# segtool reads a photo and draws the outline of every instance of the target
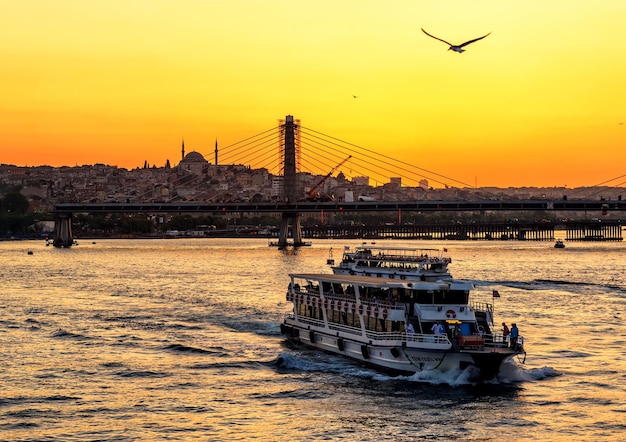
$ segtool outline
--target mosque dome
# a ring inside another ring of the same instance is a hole
[[[192,163],[200,163],[207,164],[208,162],[204,157],[203,155],[196,151],[192,151],[185,155],[185,156],[181,161],[181,163],[185,164]]]

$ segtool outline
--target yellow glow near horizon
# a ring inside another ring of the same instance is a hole
[[[273,127],[278,119],[291,114],[305,126],[389,156],[478,186],[580,186],[597,184],[624,174],[623,146],[626,139],[626,48],[623,44],[626,3],[620,0],[599,2],[533,1],[426,2],[414,0],[315,2],[233,0],[226,2],[206,0],[42,1],[26,0],[3,5],[0,81],[0,163],[22,165],[66,165],[104,163],[127,168],[178,161],[182,137],[189,149],[211,154],[216,138],[224,147]],[[446,45],[424,35],[420,28],[455,44],[492,32],[490,36],[467,47],[463,55],[447,51]]]

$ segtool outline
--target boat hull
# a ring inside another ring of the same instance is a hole
[[[456,370],[464,370],[469,367],[476,367],[476,377],[485,380],[493,379],[499,372],[501,365],[506,361],[514,357],[517,353],[507,347],[486,349],[466,350],[456,350],[451,345],[425,346],[420,348],[411,342],[401,341],[389,342],[378,342],[370,340],[365,341],[359,336],[348,336],[338,333],[334,336],[325,331],[308,328],[286,321],[281,326],[281,333],[294,342],[329,353],[340,355],[359,362],[380,371],[393,375],[412,375],[420,372],[431,371],[446,372]]]

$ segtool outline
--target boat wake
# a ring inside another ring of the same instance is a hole
[[[314,360],[315,354],[310,354],[311,358],[304,355],[297,355],[281,353],[274,362],[274,365],[280,369],[294,371],[328,373],[383,382],[388,381],[403,381],[436,385],[447,385],[454,387],[482,384],[502,385],[536,381],[561,375],[557,371],[549,367],[527,369],[515,362],[504,362],[499,374],[496,378],[489,380],[479,380],[480,376],[477,367],[468,367],[463,370],[451,370],[443,372],[438,370],[422,371],[409,376],[393,376],[385,374],[344,359],[330,355],[325,355],[325,360]]]
[[[495,285],[501,285],[507,287],[528,291],[533,291],[557,289],[577,293],[585,292],[589,290],[597,291],[599,289],[610,291],[622,292],[626,291],[626,286],[618,284],[573,281],[554,279],[537,279],[529,281],[478,281],[480,280],[470,281],[477,287],[489,287]]]
[[[498,377],[498,381],[502,383],[525,382],[542,380],[545,379],[560,376],[561,374],[553,368],[545,366],[540,368],[535,368],[527,369],[523,366],[512,362],[507,362],[502,365]]]
[[[305,372],[316,372],[345,375],[360,378],[375,379],[379,376],[384,376],[375,371],[362,366],[344,358],[325,354],[324,359],[314,360],[306,357],[283,353],[278,356],[274,363],[276,367],[289,370]],[[312,358],[320,355],[315,354],[311,354]]]

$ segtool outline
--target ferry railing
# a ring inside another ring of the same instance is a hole
[[[472,302],[467,303],[469,304],[467,305],[475,311],[487,312],[493,314],[493,304],[489,303],[472,301]]]
[[[356,298],[351,298],[347,301],[350,303],[354,303],[358,309],[358,305],[363,305],[366,310],[368,306],[372,310],[378,307],[380,312],[386,308],[390,314],[392,310],[393,311],[404,311],[404,304],[399,303],[383,301],[379,300],[363,300],[362,298],[360,304],[356,302]],[[345,295],[339,296],[330,293],[325,294],[325,299],[336,302],[338,301],[342,303],[346,301]]]
[[[362,334],[361,328],[333,323],[328,323],[328,329],[354,335],[361,336]],[[298,317],[299,322],[313,326],[323,328],[325,328],[325,322],[322,320],[307,317],[303,316]],[[295,320],[295,313],[286,313],[285,316],[286,319]]]
[[[304,316],[298,316],[298,320],[299,322],[307,324],[318,327],[325,327],[325,324],[323,320],[321,320]],[[292,313],[288,313],[285,318],[291,319],[295,319],[295,315]]]
[[[341,332],[358,336],[362,336],[362,332],[361,328],[354,327],[332,323],[329,323],[328,328],[335,331]]]
[[[391,254],[382,254],[384,255],[372,256],[373,260],[374,259],[390,261],[411,262],[426,263],[451,263],[451,258],[436,257],[418,256],[397,255]]]
[[[329,293],[325,293],[324,298],[330,301],[339,302],[344,303],[346,300],[350,303],[356,303],[356,296],[353,294],[349,294],[337,295],[331,292],[327,292]]]
[[[387,344],[392,344],[399,341],[409,343],[428,344],[450,346],[451,344],[446,334],[423,334],[417,333],[395,332],[379,332],[367,331],[366,336],[370,339],[380,342],[385,340]]]
[[[483,336],[485,343],[485,347],[494,348],[506,348],[510,346],[510,339],[509,335],[505,336],[501,333],[485,334]],[[521,345],[523,348],[523,343],[524,339],[523,336],[519,336],[517,340],[517,346]]]

